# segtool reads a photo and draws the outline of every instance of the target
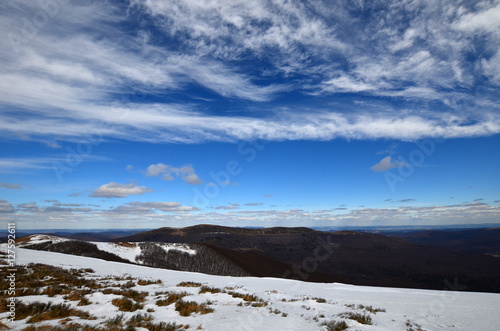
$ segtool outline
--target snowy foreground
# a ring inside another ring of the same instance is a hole
[[[123,313],[126,319],[139,312],[146,313],[148,307],[156,321],[166,321],[189,326],[188,330],[238,331],[243,330],[328,330],[322,323],[329,321],[345,321],[351,330],[468,330],[495,331],[500,323],[500,294],[419,290],[356,286],[335,283],[325,284],[270,278],[240,277],[226,277],[168,270],[105,261],[91,258],[18,248],[16,264],[40,263],[67,268],[92,268],[96,273],[89,273],[86,277],[122,276],[126,274],[139,279],[161,280],[163,283],[132,287],[138,291],[147,291],[149,294],[142,310],[122,313],[110,301],[118,296],[111,294],[93,293],[86,296],[92,304],[76,307],[97,316],[97,320],[89,320],[84,323],[95,325]],[[155,304],[157,297],[155,293],[164,291],[177,292],[185,291],[191,294],[182,299],[201,303],[209,301],[213,312],[206,314],[193,313],[186,317],[182,316],[170,305],[160,307]],[[243,304],[243,299],[224,293],[199,293],[199,287],[178,287],[179,282],[194,282],[220,289],[230,289],[243,294],[253,294],[263,299],[268,306],[254,307]],[[53,297],[34,295],[19,298],[26,303],[37,301],[52,301],[56,303],[67,303],[60,294]],[[367,314],[372,318],[372,325],[361,324],[354,320],[338,315],[347,312]],[[20,330],[30,324],[24,320],[16,322],[13,328]],[[364,307],[370,306],[386,311],[368,312]],[[1,313],[0,318],[3,323],[13,327],[6,320],[7,313]],[[60,325],[57,320],[50,320],[44,324]]]

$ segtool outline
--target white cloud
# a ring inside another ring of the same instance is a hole
[[[405,163],[400,161],[393,161],[391,156],[387,156],[381,160],[376,164],[370,168],[372,170],[378,172],[383,172],[389,170],[393,168],[405,166]]]
[[[493,206],[483,202],[476,202],[451,205],[417,206],[405,206],[390,208],[372,208],[360,207],[356,209],[342,210],[316,210],[310,211],[303,209],[275,210],[235,210],[219,208],[220,211],[201,211],[194,207],[184,206],[177,202],[130,202],[107,210],[79,206],[54,206],[44,207],[32,202],[17,205],[17,211],[7,200],[0,200],[0,221],[11,222],[23,222],[23,224],[37,227],[37,221],[42,219],[44,228],[55,222],[71,222],[99,227],[120,225],[122,227],[129,225],[146,228],[167,226],[184,226],[203,223],[238,226],[251,224],[255,226],[351,226],[388,225],[392,226],[403,225],[435,225],[437,221],[441,225],[481,223],[496,223],[500,218],[500,205]],[[226,207],[238,207],[233,204]]]
[[[58,149],[62,148],[62,146],[56,142],[44,142],[47,146],[54,149]]]
[[[166,173],[169,168],[170,167],[162,163],[158,163],[158,164],[149,165],[146,171],[146,175],[149,176],[158,176],[161,174]]]
[[[92,197],[118,198],[128,197],[130,195],[141,195],[153,191],[153,190],[144,186],[138,186],[132,183],[128,184],[120,184],[115,182],[112,182],[102,185],[94,190],[90,195]]]
[[[66,161],[63,157],[33,157],[31,158],[0,158],[0,173],[24,173],[29,172],[33,170],[52,170],[54,164],[63,163]]]
[[[50,142],[76,140],[93,135],[113,138],[152,142],[174,142],[233,141],[243,139],[285,140],[372,139],[382,138],[412,140],[428,137],[474,137],[500,133],[500,118],[495,89],[483,89],[492,93],[477,93],[478,77],[490,84],[500,84],[498,40],[490,37],[487,51],[473,55],[478,59],[470,62],[471,51],[476,48],[474,35],[497,33],[499,7],[481,1],[475,6],[450,2],[438,5],[425,1],[387,2],[387,9],[366,20],[355,19],[354,14],[371,8],[369,3],[364,9],[355,3],[243,1],[180,1],[135,0],[129,8],[121,8],[109,2],[66,3],[32,39],[22,33],[22,17],[30,17],[40,8],[37,1],[17,1],[17,8],[8,5],[0,19],[0,59],[4,64],[0,69],[0,106],[7,110],[0,115],[0,129],[13,139],[24,137]],[[222,97],[262,103],[272,101],[284,91],[307,94],[356,93],[373,97],[380,96],[416,101],[413,110],[400,105],[373,114],[362,105],[346,111],[341,107],[305,109],[288,105],[286,113],[277,112],[274,106],[262,104],[263,117],[235,115],[217,117],[195,102],[172,102],[165,99],[150,104],[149,97],[185,93],[194,83]],[[139,12],[142,19],[151,20],[163,34],[149,39],[147,30],[124,33],[118,27]],[[8,39],[9,34],[24,38],[15,51]],[[428,106],[428,100],[445,103],[443,107]],[[458,115],[459,121],[446,121],[452,115]],[[21,108],[25,116],[20,120],[18,111],[13,108]],[[169,41],[177,47],[163,46],[162,41]],[[263,69],[248,62],[261,61]],[[187,181],[197,183],[199,179],[192,176]]]
[[[13,206],[7,201],[3,199],[0,199],[0,213],[11,213],[15,212],[15,210]]]
[[[238,209],[240,208],[237,206],[230,205],[232,206],[216,206],[215,209],[229,210],[233,210]]]
[[[181,203],[177,202],[131,202],[126,205],[131,206],[135,208],[137,207],[142,208],[155,209],[166,212],[179,211],[185,211],[183,212],[192,211],[196,211],[199,209],[195,207],[186,206],[182,206]]]
[[[202,183],[192,166],[187,165],[180,167],[175,167],[161,163],[148,166],[146,173],[147,176],[158,176],[163,175],[162,179],[170,181],[175,179],[174,176],[181,177],[187,184],[197,185]]]
[[[329,80],[324,82],[323,91],[334,92],[358,92],[374,90],[375,87],[353,78],[348,76],[338,76],[340,77],[333,78]]]
[[[18,203],[17,208],[24,212],[36,212],[40,210],[36,202],[29,202],[31,203],[25,203],[19,204]]]
[[[481,29],[487,31],[497,34],[500,34],[500,3],[496,3],[496,6],[483,10],[479,12],[465,14],[461,17],[459,21],[455,23],[455,28],[463,30],[477,30]]]

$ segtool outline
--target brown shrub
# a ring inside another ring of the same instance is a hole
[[[25,313],[31,310],[34,313],[27,316],[31,316],[27,321],[27,323],[35,323],[43,321],[48,320],[63,318],[70,316],[77,316],[83,319],[96,319],[87,312],[72,308],[70,305],[64,304],[55,304],[47,303],[35,302],[30,304],[25,307],[24,312]],[[17,314],[20,306],[16,306],[16,319],[20,319]]]
[[[147,285],[156,284],[162,284],[162,281],[160,279],[156,280],[148,280],[140,279],[137,283],[137,285],[143,286]]]
[[[127,298],[132,299],[138,302],[144,302],[148,294],[148,292],[144,291],[139,292],[131,289],[124,290],[120,289],[107,288],[102,291],[103,294],[110,294],[121,295]]]
[[[161,299],[157,301],[156,300],[156,305],[159,306],[167,306],[177,301],[190,294],[186,292],[181,292],[179,293],[170,293],[165,299]]]
[[[206,293],[220,293],[224,291],[222,289],[206,286],[202,286],[199,291],[199,294]]]
[[[207,304],[198,304],[197,302],[191,301],[184,301],[180,300],[176,302],[175,306],[175,310],[178,311],[181,316],[188,316],[192,313],[197,313],[204,314],[211,313],[215,310],[205,305]]]
[[[120,311],[124,311],[129,312],[135,311],[139,309],[142,309],[143,307],[142,305],[134,301],[124,297],[120,298],[116,298],[112,300],[112,304],[118,307]]]
[[[338,314],[338,316],[349,319],[357,321],[359,323],[367,325],[372,325],[372,319],[370,315],[366,314],[357,313],[353,312],[343,312],[345,313]]]
[[[199,287],[203,285],[200,283],[189,281],[184,281],[176,285],[179,287]]]

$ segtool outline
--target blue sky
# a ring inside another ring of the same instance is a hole
[[[20,228],[152,228],[164,226],[179,227],[203,223],[239,226],[309,226],[434,225],[500,223],[500,108],[500,1],[313,1],[182,1],[138,0],[128,1],[4,1],[0,13],[0,220],[4,223],[15,221]]]

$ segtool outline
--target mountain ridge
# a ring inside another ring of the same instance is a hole
[[[329,276],[330,281],[343,280],[356,285],[442,289],[446,281],[452,281],[457,278],[471,291],[500,292],[500,259],[482,254],[466,252],[458,252],[439,247],[421,245],[396,236],[367,232],[349,231],[327,232],[304,228],[286,228],[282,227],[258,229],[236,228],[208,225],[200,225],[184,228],[160,228],[121,238],[118,240],[135,241],[176,242],[206,244],[238,252],[252,252],[292,265],[288,276],[297,277],[302,280],[308,280],[313,272]]]

